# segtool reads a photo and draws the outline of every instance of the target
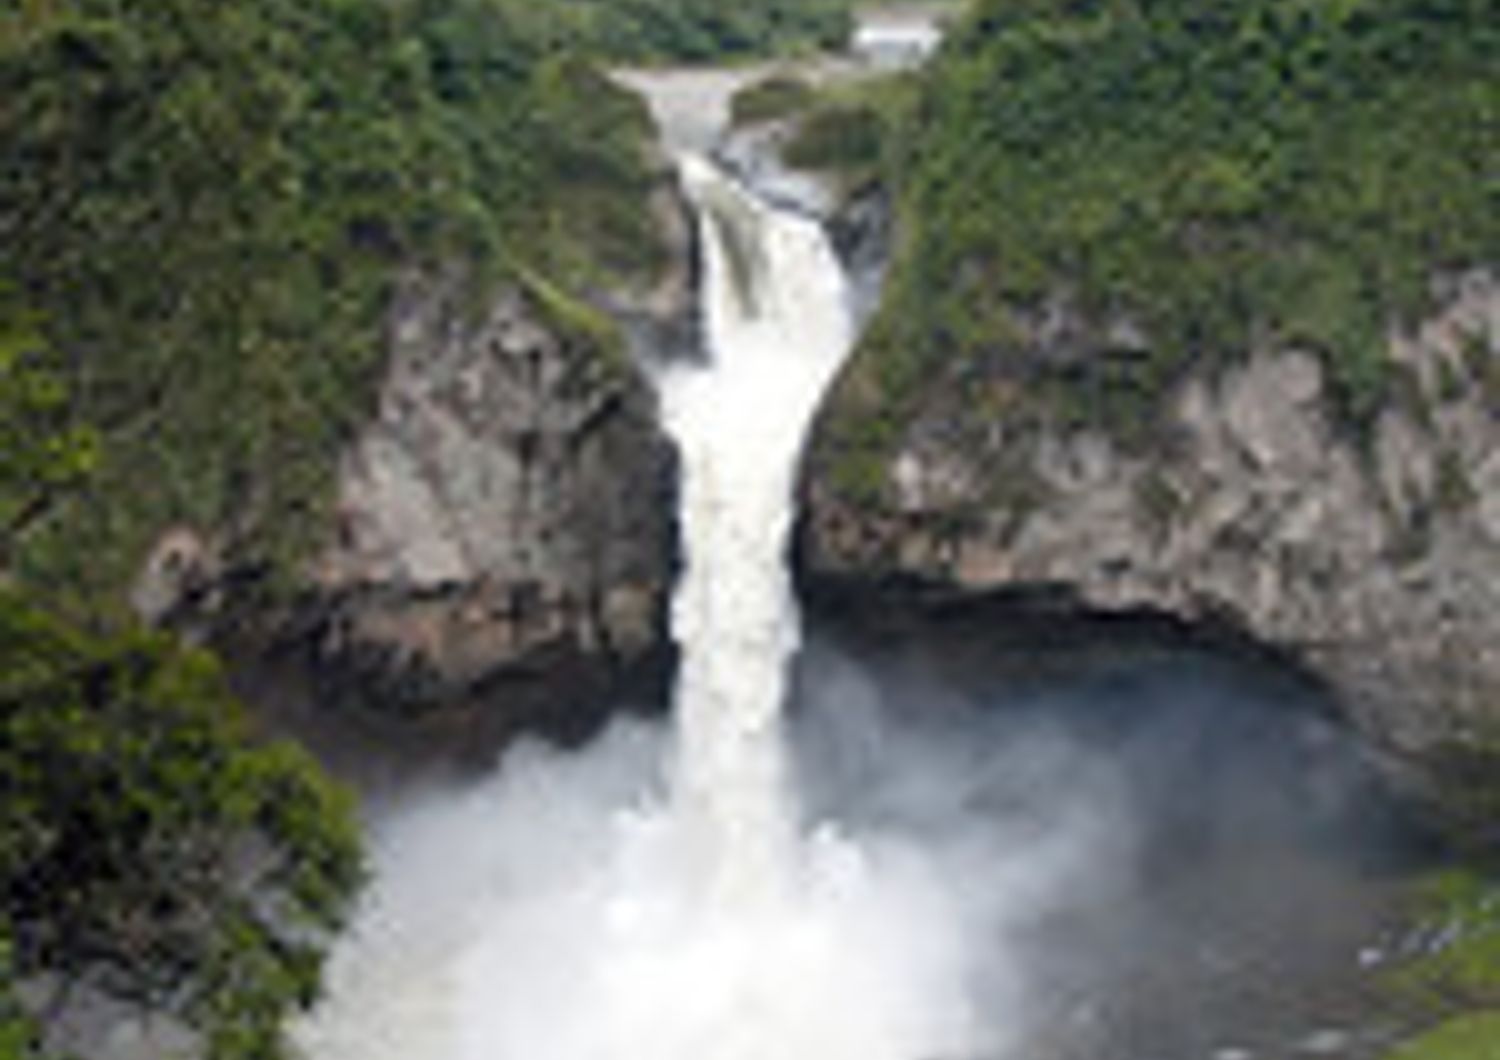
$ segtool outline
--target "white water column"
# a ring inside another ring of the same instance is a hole
[[[660,381],[666,426],[679,448],[681,460],[681,531],[686,563],[674,600],[673,630],[682,652],[675,706],[678,741],[673,797],[718,897],[731,902],[770,896],[787,884],[795,849],[795,808],[789,804],[781,726],[788,663],[800,636],[786,556],[794,511],[794,481],[805,434],[820,397],[851,346],[851,322],[844,275],[820,226],[810,219],[768,208],[703,159],[687,154],[680,162],[685,185],[697,208],[704,252],[704,311],[710,363],[675,367]]]

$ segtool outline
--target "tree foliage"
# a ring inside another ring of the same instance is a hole
[[[478,0],[265,0],[255,4],[192,0],[56,0],[0,9],[0,268],[61,358],[78,417],[99,427],[104,458],[88,489],[15,559],[27,575],[95,592],[123,584],[152,534],[172,520],[217,528],[256,565],[285,564],[322,525],[336,452],[369,413],[384,353],[383,330],[393,285],[405,271],[458,263],[479,279],[523,267],[574,293],[610,277],[645,275],[661,263],[661,244],[642,205],[651,177],[642,147],[649,122],[642,106],[559,49],[529,7]]]
[[[851,0],[741,0],[733,4],[717,0],[560,0],[543,6],[531,0],[505,0],[517,6],[528,5],[555,36],[611,58],[639,61],[703,62],[837,46],[847,38],[852,25]]]
[[[56,503],[64,490],[81,484],[98,460],[95,432],[72,421],[70,400],[60,364],[40,334],[34,316],[19,303],[13,291],[0,286],[0,568],[4,563],[12,542]]]
[[[888,298],[862,360],[863,393],[879,397],[862,415],[898,420],[942,362],[1006,371],[1055,412],[1122,431],[1149,428],[1159,396],[1185,372],[1265,344],[1295,345],[1319,353],[1330,371],[1339,420],[1358,429],[1393,395],[1384,335],[1424,312],[1433,275],[1500,261],[1500,85],[1493,58],[1500,52],[1500,11],[1492,0],[1259,0],[1207,5],[1189,0],[979,0],[938,57],[890,155],[907,230]],[[1060,297],[1087,320],[1134,322],[1138,344],[1058,374],[1026,343],[1027,326]]]
[[[323,944],[340,923],[362,870],[350,807],[304,755],[285,745],[252,746],[243,717],[210,656],[141,630],[106,636],[80,632],[6,591],[0,593],[0,772],[6,794],[0,813],[0,949],[7,958],[7,976],[53,991],[82,988],[179,1020],[202,1035],[208,1056],[272,1058],[283,1055],[282,1024],[288,1013],[315,1000]],[[0,1036],[26,1042],[26,1023],[13,991],[0,991]]]

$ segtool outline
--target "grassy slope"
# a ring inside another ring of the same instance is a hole
[[[1381,341],[1387,327],[1422,312],[1432,273],[1500,260],[1500,80],[1494,77],[1500,22],[1494,0],[1255,0],[1209,9],[1186,0],[982,1],[934,63],[918,103],[894,129],[887,169],[899,197],[904,234],[884,307],[838,397],[842,414],[834,419],[840,483],[858,492],[942,366],[963,363],[1021,384],[1064,421],[1097,423],[1134,442],[1149,430],[1156,398],[1181,374],[1268,341],[1316,349],[1330,367],[1340,416],[1356,429],[1400,390]],[[1022,315],[1059,293],[1094,320],[1128,318],[1141,326],[1141,348],[1099,348],[1086,365],[1058,373],[1027,344]]]

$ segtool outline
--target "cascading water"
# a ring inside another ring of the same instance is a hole
[[[771,212],[694,155],[681,165],[685,183],[700,212],[705,252],[705,319],[714,361],[707,369],[689,366],[668,372],[661,383],[667,424],[682,458],[682,531],[687,563],[675,600],[674,632],[683,652],[675,710],[679,740],[674,804],[702,846],[698,852],[720,897],[768,897],[787,883],[794,852],[781,727],[786,668],[798,636],[797,616],[784,560],[791,515],[794,469],[808,421],[822,392],[850,345],[850,322],[842,274],[818,225],[790,214]]]
[[[851,327],[842,273],[818,224],[761,203],[700,157],[685,156],[681,175],[697,208],[705,251],[704,307],[711,363],[673,365],[659,379],[665,421],[682,455],[681,522],[686,565],[674,600],[673,626],[682,651],[672,749],[664,751],[653,735],[625,725],[579,756],[522,747],[486,788],[411,810],[375,833],[378,880],[353,934],[334,957],[330,998],[298,1033],[313,1060],[910,1060],[975,1055],[980,1036],[966,1000],[968,941],[940,872],[908,845],[848,842],[827,825],[810,831],[799,821],[781,728],[787,666],[800,634],[785,561],[797,458],[813,408],[849,347]]]

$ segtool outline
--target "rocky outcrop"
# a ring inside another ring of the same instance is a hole
[[[512,285],[495,292],[476,315],[465,282],[449,276],[412,278],[395,301],[390,324],[392,355],[377,414],[348,452],[339,471],[336,534],[312,570],[313,598],[297,631],[321,664],[343,670],[383,696],[407,700],[444,699],[511,669],[593,657],[630,658],[659,644],[670,563],[671,454],[655,425],[653,394],[629,358],[589,337],[560,330],[534,296]]]
[[[897,424],[872,489],[852,490],[840,478],[835,438],[847,430],[848,404],[834,400],[818,428],[805,482],[804,565],[811,576],[910,577],[969,590],[1048,586],[1067,593],[1080,607],[1112,612],[1145,609],[1184,619],[1227,623],[1259,641],[1287,649],[1330,683],[1365,730],[1391,751],[1421,754],[1453,742],[1492,740],[1500,727],[1500,277],[1474,272],[1440,292],[1442,309],[1414,333],[1392,336],[1390,352],[1404,386],[1362,439],[1341,428],[1329,411],[1328,380],[1318,357],[1296,350],[1264,350],[1219,373],[1193,376],[1158,403],[1154,446],[1132,446],[1100,430],[1037,414],[1015,383],[971,367],[936,386],[922,404]]]
[[[248,678],[275,670],[287,686],[311,683],[311,699],[350,698],[367,705],[406,708],[488,701],[505,685],[509,720],[558,732],[581,729],[570,687],[595,700],[621,683],[621,675],[660,671],[667,652],[665,613],[673,567],[674,453],[660,429],[648,373],[656,361],[696,355],[700,347],[693,223],[670,160],[658,151],[647,207],[661,236],[666,264],[650,275],[616,275],[579,299],[524,271],[497,283],[458,266],[409,270],[396,284],[385,318],[386,360],[374,413],[338,459],[332,517],[313,556],[268,607],[256,573],[237,563],[220,535],[181,525],[162,534],[135,579],[130,602],[142,618],[220,642]]]

